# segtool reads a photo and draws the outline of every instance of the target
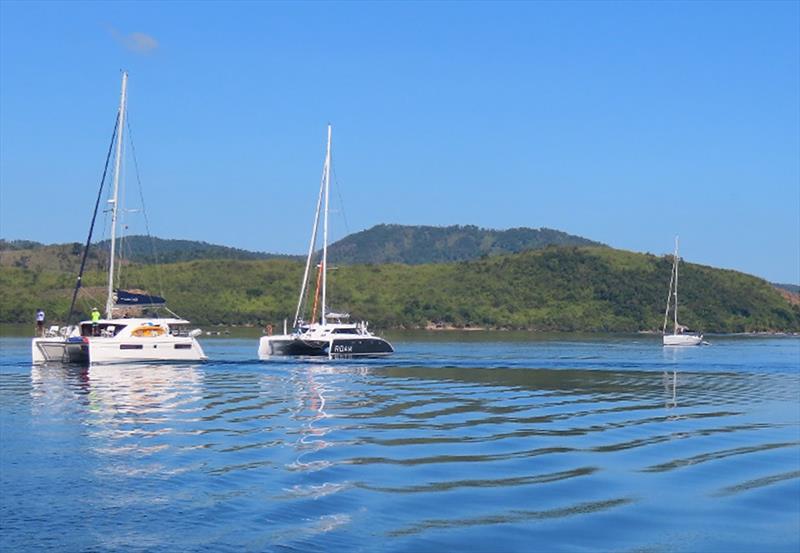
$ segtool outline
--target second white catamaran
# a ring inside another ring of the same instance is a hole
[[[328,240],[328,224],[331,159],[331,126],[328,125],[326,154],[322,178],[305,269],[291,334],[265,336],[260,339],[258,354],[260,359],[268,359],[274,356],[326,356],[330,358],[336,357],[381,356],[393,353],[393,348],[389,342],[371,333],[366,322],[352,323],[342,322],[349,318],[349,314],[328,312],[327,297]],[[303,321],[303,311],[307,306],[307,295],[309,291],[309,280],[311,265],[314,256],[321,211],[323,216],[323,243],[321,260],[317,267],[317,285],[314,291],[310,322]]]

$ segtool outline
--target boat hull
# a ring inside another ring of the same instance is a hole
[[[393,347],[385,340],[376,336],[367,336],[343,339],[337,338],[333,340],[330,349],[332,357],[371,356],[380,356],[390,354],[394,352]]]
[[[672,335],[663,335],[663,346],[696,346],[702,344],[702,335],[684,334],[676,334]]]
[[[332,358],[365,357],[388,355],[394,352],[393,347],[384,339],[374,336],[337,337],[330,340],[311,340],[293,335],[283,335],[281,336],[265,336],[260,339],[258,355],[260,359],[268,359],[275,356],[306,357],[318,357],[322,356]]]
[[[265,336],[260,339],[258,354],[261,359],[277,356],[327,356],[329,343],[325,342],[303,340],[298,337],[289,335],[283,335],[279,336]]]
[[[34,338],[32,342],[32,359],[34,364],[51,363],[103,364],[141,362],[158,363],[167,362],[196,362],[208,360],[198,341],[190,337],[182,338],[169,337],[163,340],[127,338],[123,339],[92,337],[84,341],[69,341],[62,338]]]
[[[54,338],[34,338],[32,341],[32,360],[34,364],[39,364],[51,362],[60,363],[89,363],[89,347],[87,343],[82,341],[70,340],[63,338],[56,337]]]
[[[92,364],[101,364],[143,362],[159,363],[166,362],[198,362],[208,360],[198,341],[191,337],[183,338],[168,336],[163,339],[127,337],[122,339],[95,337],[89,339],[89,359]]]

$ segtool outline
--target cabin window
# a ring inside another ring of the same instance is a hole
[[[89,337],[96,336],[106,336],[104,337],[116,336],[120,331],[126,327],[126,325],[116,324],[100,323],[96,325],[89,323],[81,324],[81,336]]]
[[[139,344],[122,344],[119,346],[120,350],[139,350],[143,349],[143,345]]]
[[[174,347],[176,349],[191,349],[191,344],[175,344]]]

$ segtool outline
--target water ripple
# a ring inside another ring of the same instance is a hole
[[[54,551],[481,551],[710,551],[796,551],[800,544],[800,370],[800,340],[740,340],[689,351],[667,352],[649,337],[480,342],[469,335],[453,341],[397,341],[399,356],[383,360],[255,362],[253,340],[210,340],[206,349],[213,361],[203,365],[93,367],[29,366],[29,341],[4,339],[0,364],[0,549]]]
[[[634,498],[618,498],[606,500],[580,503],[566,507],[536,511],[532,510],[512,511],[480,517],[461,519],[441,519],[425,520],[411,526],[391,531],[389,535],[397,536],[417,533],[432,529],[437,529],[504,524],[533,520],[554,519],[579,515],[583,515],[600,512],[633,503]]]

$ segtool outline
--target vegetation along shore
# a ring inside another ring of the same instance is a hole
[[[492,248],[491,240],[476,235],[472,227],[445,227],[454,230],[447,237],[395,226],[407,238],[373,241],[360,232],[359,259],[346,259],[343,253],[330,275],[333,293],[331,307],[382,328],[466,328],[617,332],[654,331],[662,326],[672,258],[618,250],[601,245],[564,245],[566,234],[554,235],[558,245],[546,242],[533,245],[520,239],[516,245]],[[167,296],[171,309],[201,325],[279,325],[293,310],[304,265],[294,257],[262,254],[203,244],[199,253],[186,241],[178,254],[169,254],[178,261],[156,264],[148,257],[124,263],[122,285]],[[681,271],[682,322],[705,332],[800,332],[800,305],[792,291],[780,290],[756,276],[684,262]],[[79,244],[48,246],[18,242],[1,242],[0,247],[0,323],[27,323],[40,306],[54,322],[65,317],[82,248]],[[471,250],[482,257],[458,261],[415,263],[414,249],[439,261],[427,239],[456,244],[454,251],[462,251],[452,237],[454,232],[470,243],[477,241],[489,247]],[[103,250],[95,247],[79,303],[84,315],[103,298]],[[400,251],[405,263],[392,263],[392,251]],[[363,263],[380,246],[373,256],[388,262]],[[384,235],[391,226],[374,227]],[[517,238],[531,235],[517,232]]]

